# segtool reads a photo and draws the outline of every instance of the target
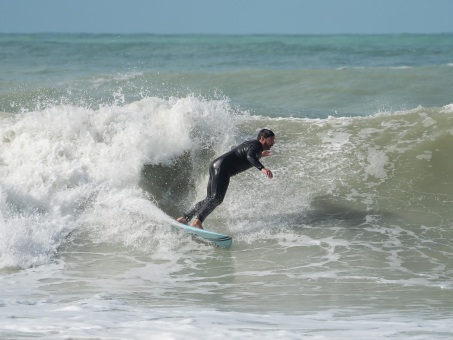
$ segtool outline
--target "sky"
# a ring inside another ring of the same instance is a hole
[[[140,33],[163,34],[360,34],[427,33],[453,33],[453,0],[0,0],[0,33],[116,33],[123,34]]]

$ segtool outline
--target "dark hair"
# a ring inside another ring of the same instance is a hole
[[[275,135],[271,130],[267,129],[263,129],[258,133],[257,140],[260,140],[262,136],[263,137],[266,138],[270,137],[274,137]]]

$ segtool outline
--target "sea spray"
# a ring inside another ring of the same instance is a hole
[[[156,207],[159,203],[153,199],[153,195],[139,187],[141,172],[144,166],[172,166],[184,153],[191,153],[197,162],[196,155],[205,151],[210,153],[228,143],[234,135],[236,122],[235,113],[226,101],[211,101],[195,97],[179,98],[145,98],[137,102],[123,105],[102,106],[97,110],[67,105],[59,105],[35,112],[19,114],[2,121],[1,150],[1,173],[3,230],[2,237],[2,266],[13,266],[26,267],[50,261],[69,234],[89,225],[97,231],[93,237],[104,240],[103,235],[121,243],[130,243],[131,228],[135,228],[138,238],[144,238],[143,225],[160,223],[163,212]],[[134,200],[148,207],[145,211],[154,211],[135,224],[129,220],[130,216],[144,214],[129,208]],[[186,174],[188,182],[194,174],[190,172]],[[115,221],[114,225],[106,225],[105,221]],[[17,254],[18,260],[12,260],[13,253]],[[198,175],[191,180],[199,180]]]

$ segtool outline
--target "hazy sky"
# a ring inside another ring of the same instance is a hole
[[[0,0],[0,33],[68,32],[75,33],[104,33],[205,34],[320,34],[353,33],[371,34],[378,33],[438,33],[453,32],[453,0],[70,0]]]

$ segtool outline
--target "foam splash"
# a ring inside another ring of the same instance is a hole
[[[236,124],[235,116],[227,100],[207,100],[190,96],[183,98],[147,98],[125,105],[102,106],[96,110],[68,105],[53,106],[43,110],[21,114],[3,120],[0,138],[0,191],[1,195],[0,206],[1,220],[0,267],[10,266],[27,267],[48,262],[53,258],[69,234],[82,226],[106,226],[100,221],[112,221],[112,216],[120,220],[120,212],[139,215],[131,206],[138,202],[143,216],[140,224],[151,221],[158,224],[164,214],[149,199],[138,185],[143,164],[171,164],[179,157],[190,150],[214,148],[231,136]],[[116,224],[124,227],[120,233],[111,225],[104,234],[123,238],[125,243],[131,243],[130,235],[135,233],[123,226],[135,227],[130,219]],[[134,238],[143,238],[142,230]]]

